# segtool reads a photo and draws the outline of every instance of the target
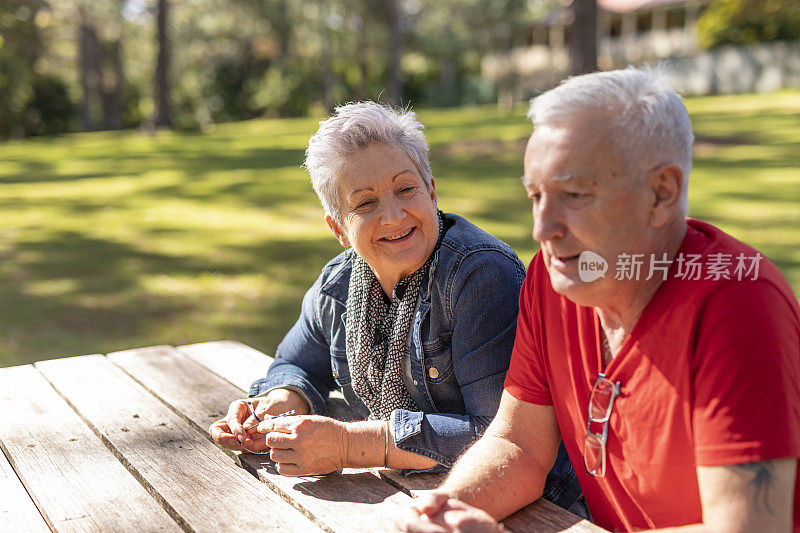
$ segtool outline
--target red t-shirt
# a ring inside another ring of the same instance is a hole
[[[680,279],[676,261],[617,355],[603,371],[599,318],[593,309],[576,305],[553,290],[540,253],[534,257],[521,292],[516,341],[504,388],[519,400],[554,407],[562,436],[596,524],[617,531],[685,525],[702,521],[696,466],[724,465],[786,457],[800,457],[800,307],[786,280],[766,258],[740,282],[742,271],[734,272],[737,256],[755,257],[757,252],[709,224],[687,218],[689,227],[678,256],[708,266],[697,281],[694,271]],[[590,391],[601,370],[614,382],[621,381],[621,394],[613,405],[607,445],[607,464],[605,478],[590,477],[584,466],[583,451]],[[729,279],[714,280],[722,269],[709,266],[731,256]],[[800,531],[800,471],[795,492],[794,531]],[[607,275],[616,275],[611,264]]]

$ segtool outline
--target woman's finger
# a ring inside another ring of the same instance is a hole
[[[296,448],[298,444],[298,440],[296,434],[273,432],[265,434],[265,444],[271,448],[284,449],[289,449]]]
[[[305,474],[296,464],[290,463],[277,463],[276,468],[279,474],[286,476],[300,476]]]
[[[230,405],[226,419],[230,430],[233,435],[238,437],[241,440],[245,438],[245,432],[242,423],[249,415],[249,411],[245,400],[237,400]]]
[[[209,429],[209,432],[213,440],[221,446],[225,448],[236,448],[236,437],[230,433],[227,422],[223,419],[212,424]]]
[[[277,432],[288,433],[292,433],[297,423],[296,417],[288,416],[290,417],[275,417],[264,420],[258,424],[258,431],[261,433]]]
[[[299,457],[297,451],[291,449],[287,449],[271,448],[270,453],[270,458],[273,462],[278,463],[287,463],[298,464]]]

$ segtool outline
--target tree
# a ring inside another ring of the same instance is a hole
[[[800,2],[796,0],[713,0],[698,20],[698,35],[701,46],[710,48],[726,44],[743,45],[761,41],[786,40],[797,40],[800,36]]]
[[[403,51],[404,43],[404,23],[403,10],[400,0],[388,0],[388,13],[390,33],[389,64],[387,74],[388,100],[391,104],[397,106],[401,105],[403,96],[402,87],[400,79],[401,64],[400,63]]]
[[[572,0],[573,21],[569,43],[570,57],[570,75],[578,75],[597,71],[597,0]]]
[[[155,127],[172,127],[172,116],[170,92],[170,67],[171,51],[168,31],[169,15],[169,5],[168,0],[158,0],[156,21],[157,35],[157,59],[155,73],[155,113],[153,121]]]

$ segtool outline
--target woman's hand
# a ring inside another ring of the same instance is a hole
[[[499,533],[505,531],[500,524],[484,511],[471,506],[440,491],[435,490],[424,493],[412,505],[412,512],[405,523],[398,524],[398,530],[412,533]]]
[[[263,435],[258,434],[253,428],[259,422],[252,416],[247,404],[249,400],[253,410],[261,420],[265,418],[293,410],[298,414],[306,414],[310,412],[310,408],[303,398],[295,391],[288,389],[274,389],[265,396],[253,398],[248,400],[243,399],[232,402],[225,418],[217,421],[210,426],[209,432],[212,437],[220,446],[230,449],[239,449],[237,443],[237,436],[245,448],[255,451],[262,451],[266,448]]]
[[[276,464],[278,473],[290,476],[313,475],[327,474],[345,466],[348,448],[348,437],[346,424],[330,418],[319,416],[291,416],[262,421],[258,425],[258,432],[265,437],[265,446],[271,448],[270,457]]]

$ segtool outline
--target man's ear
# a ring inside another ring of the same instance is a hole
[[[664,165],[652,171],[648,176],[653,194],[653,204],[651,210],[651,217],[654,227],[659,227],[665,224],[674,218],[676,212],[681,211],[681,194],[684,178],[681,169],[675,165]]]
[[[437,202],[437,199],[435,187],[435,180],[433,176],[431,176],[430,189],[429,193],[432,201],[433,202],[435,206]]]
[[[349,240],[345,232],[340,226],[331,216],[326,214],[325,216],[325,220],[331,231],[336,238],[344,248],[348,248],[350,245]]]

